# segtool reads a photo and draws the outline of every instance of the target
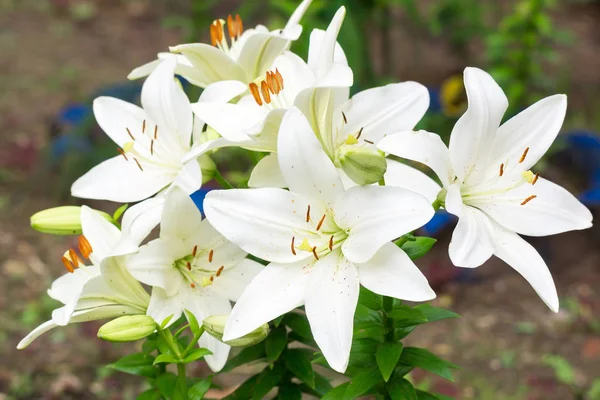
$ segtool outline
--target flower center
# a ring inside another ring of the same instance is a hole
[[[264,80],[259,80],[258,83],[252,82],[247,86],[255,101],[260,106],[264,106],[270,109],[285,108],[289,108],[289,105],[283,95],[280,95],[284,88],[284,80],[277,68],[275,71],[267,71]]]
[[[312,219],[310,204],[308,206],[306,216],[306,223],[310,225],[307,230],[298,233],[291,238],[290,251],[295,255],[302,251],[312,253],[315,260],[318,260],[331,252],[335,249],[341,246],[347,237],[347,232],[338,227],[333,218],[329,210],[319,218]]]
[[[225,267],[222,265],[215,270],[209,270],[200,267],[197,262],[200,257],[207,257],[209,263],[213,263],[214,249],[207,252],[198,253],[198,246],[194,246],[191,254],[185,256],[173,262],[173,267],[179,271],[183,279],[189,284],[191,288],[196,288],[197,285],[204,287],[212,285],[215,280],[221,275]]]
[[[226,21],[220,19],[213,21],[210,27],[210,36],[212,45],[218,48],[226,54],[232,56],[231,52],[236,42],[240,37],[243,31],[243,25],[241,17],[237,14],[234,19],[231,14],[228,16]],[[224,30],[225,25],[227,28],[231,44],[228,44]]]
[[[75,269],[81,266],[85,266],[84,262],[74,249],[70,248],[62,256],[61,260],[66,269],[71,273],[73,273]],[[84,259],[89,259],[89,258],[93,251],[91,246],[88,240],[81,234],[78,239],[78,248],[81,255]]]

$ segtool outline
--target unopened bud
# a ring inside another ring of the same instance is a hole
[[[199,157],[198,161],[200,165],[202,173],[202,183],[205,183],[213,179],[215,171],[217,170],[216,164],[208,154],[204,154]]]
[[[228,317],[227,315],[216,315],[208,317],[203,320],[203,327],[207,333],[228,345],[234,347],[243,347],[256,344],[264,340],[267,336],[269,332],[268,324],[264,324],[253,331],[239,338],[228,341],[223,341],[222,339],[225,327]]]
[[[352,145],[342,145],[338,151],[336,163],[340,166],[347,175],[351,179],[356,183],[360,185],[366,185],[378,182],[382,179],[387,168],[387,163],[384,155],[376,149],[371,147]]]
[[[152,317],[145,315],[133,315],[131,316],[123,316],[113,320],[103,325],[98,331],[97,336],[102,339],[113,342],[125,342],[138,340],[146,337],[155,332],[157,325]]]
[[[77,235],[82,233],[81,216],[81,207],[77,206],[61,206],[40,211],[31,216],[30,220],[32,228],[40,232],[58,235]],[[110,215],[100,211],[96,210],[95,211],[111,222],[114,221]]]

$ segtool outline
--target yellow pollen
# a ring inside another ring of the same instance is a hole
[[[203,277],[202,280],[201,285],[202,287],[206,287],[212,285],[214,281],[207,277]],[[212,279],[212,276],[211,277]]]
[[[532,183],[535,178],[535,176],[531,170],[526,171],[522,172],[522,176],[528,183]]]
[[[313,249],[310,245],[307,239],[308,238],[304,238],[298,249],[311,252],[313,251]]]
[[[125,142],[123,146],[123,151],[127,153],[128,152],[130,152],[133,148],[134,146],[134,142]]]
[[[345,142],[348,146],[349,145],[357,144],[358,142],[357,138],[349,134]]]

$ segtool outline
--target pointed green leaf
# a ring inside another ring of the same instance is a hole
[[[401,249],[413,260],[417,259],[423,256],[429,252],[437,240],[433,238],[427,237],[415,237],[415,241],[408,241],[401,245]]]
[[[257,382],[259,375],[254,375],[248,379],[241,385],[231,394],[224,399],[227,400],[247,400],[252,398],[252,396],[256,382]]]
[[[382,296],[374,293],[362,286],[361,285],[360,290],[358,304],[366,307],[372,310],[377,311],[381,309],[382,305]]]
[[[162,354],[158,355],[154,361],[154,365],[161,363],[177,364],[181,361],[173,355],[168,353],[166,354]]]
[[[450,369],[458,369],[459,367],[451,363],[436,356],[427,350],[426,349],[411,347],[405,347],[400,358],[401,363],[426,370],[442,377],[450,381],[453,381],[453,377]]]
[[[117,208],[113,214],[113,220],[114,222],[118,222],[121,217],[129,207],[129,204],[123,204],[123,205]]]
[[[156,389],[149,389],[137,396],[136,400],[160,400],[162,396],[161,395],[160,391]]]
[[[427,322],[433,322],[446,319],[454,318],[458,318],[461,316],[451,311],[441,308],[432,306],[428,304],[422,304],[414,307],[414,308],[420,311],[427,318]]]
[[[358,397],[368,392],[375,385],[380,382],[381,378],[380,372],[378,367],[374,366],[370,368],[362,371],[353,377],[345,392],[345,396],[351,399]]]
[[[437,395],[426,392],[425,391],[417,390],[416,392],[418,400],[442,400]]]
[[[276,399],[281,400],[302,400],[302,392],[298,386],[293,384],[288,384],[279,387],[278,392]]]
[[[285,326],[281,326],[274,329],[270,332],[265,341],[265,348],[267,359],[271,363],[277,360],[285,348],[287,344],[287,332]]]
[[[193,313],[186,309],[187,310],[184,310],[187,321],[188,319],[190,329],[195,336],[200,330],[200,326],[199,323]]]
[[[262,342],[258,344],[253,346],[244,348],[235,356],[228,361],[226,365],[221,372],[226,372],[232,370],[237,367],[263,358],[265,357],[265,347]]]
[[[283,374],[284,370],[276,364],[273,368],[267,367],[259,374],[252,395],[252,400],[262,400],[278,383],[280,379]]]
[[[400,305],[386,315],[391,318],[394,319],[397,324],[394,325],[398,327],[403,326],[409,326],[421,324],[427,322],[427,316],[420,310],[415,307],[411,307],[406,305]]]
[[[347,389],[349,385],[349,382],[347,382],[334,388],[328,392],[323,396],[321,400],[346,400],[347,398],[345,395]]]
[[[388,383],[386,387],[391,398],[391,400],[419,400],[416,393],[415,389],[411,383],[405,379],[401,379],[399,380],[394,380]]]
[[[296,377],[313,389],[315,388],[315,374],[311,362],[310,351],[302,349],[290,349],[283,354],[283,359],[286,366]]]
[[[182,361],[182,363],[185,364],[195,361],[208,355],[212,355],[213,354],[210,350],[203,348],[194,348]]]
[[[200,381],[196,383],[190,388],[189,387],[188,396],[189,400],[201,400],[204,396],[211,386],[212,381],[212,377],[210,377]]]
[[[108,367],[122,372],[152,378],[156,376],[157,370],[153,367],[154,357],[143,353],[135,353],[124,357],[114,363],[109,365]]]
[[[285,315],[283,322],[288,327],[297,334],[311,341],[314,341],[308,320],[304,314],[300,314],[296,312],[292,312]]]
[[[386,383],[389,379],[400,358],[403,348],[403,344],[399,342],[397,343],[382,343],[379,347],[376,353],[376,360],[380,370],[383,378]]]
[[[175,387],[176,389],[178,379],[177,375],[170,373],[166,373],[161,375],[156,379],[156,383],[157,387],[165,398],[170,399],[172,398],[175,392]]]

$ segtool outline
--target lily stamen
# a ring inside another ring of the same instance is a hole
[[[537,173],[536,173],[534,178],[533,179],[531,183],[532,185],[536,185],[535,184],[539,178],[539,174],[540,176],[539,172]]]
[[[152,156],[154,152],[153,148],[154,146],[154,140],[151,140],[150,150],[151,154]]]
[[[137,158],[134,157],[134,161],[135,161],[141,172],[142,171],[143,173],[143,169],[141,165],[137,159]]]
[[[307,209],[306,216],[306,222],[309,222],[310,220],[310,208],[311,208],[309,204]]]
[[[500,164],[499,176],[502,177],[504,172],[504,163]]]
[[[371,144],[373,144],[375,143],[369,140],[365,139],[364,138],[364,142]]]
[[[271,102],[271,99],[269,87],[266,82],[266,81],[263,80],[261,83],[261,90],[262,96],[265,102],[268,104]]]
[[[83,263],[79,258],[75,251],[72,248],[68,250],[69,257],[72,263],[75,268],[79,267],[80,262],[80,260],[82,265]]]
[[[62,256],[61,260],[68,272],[73,273],[75,268],[74,267],[70,260],[66,257]]]
[[[93,250],[91,245],[85,236],[81,235],[80,235],[78,239],[78,247],[80,252],[84,258],[89,259],[89,256],[92,254]]]
[[[527,147],[521,157],[519,161],[519,163],[522,163],[525,159],[528,153],[529,149],[529,147]]]
[[[192,252],[192,256],[195,257],[196,255],[198,246],[196,244],[193,248]]]
[[[131,138],[131,139],[135,141],[135,137],[132,134],[129,128],[126,127],[126,130],[128,134]]]
[[[154,131],[154,140],[158,139],[157,138],[158,131],[158,127],[156,124]]]
[[[293,255],[297,255],[296,250],[295,252],[295,247],[294,243],[295,241],[295,237],[292,237],[291,244],[291,251]]]
[[[316,228],[316,229],[318,232],[321,227],[325,219],[326,215],[325,213],[320,220]]]
[[[258,87],[256,83],[253,82],[248,85],[249,87],[249,89],[254,99],[259,106],[262,106],[263,104],[262,99],[261,99]]]
[[[342,110],[342,115],[344,123],[345,124],[347,124],[348,123],[347,118],[344,112]]]
[[[333,249],[333,243],[334,235],[332,235],[329,240],[328,246],[330,251],[334,250]]]
[[[224,266],[221,266],[216,272],[215,274],[217,276],[215,277],[219,277],[224,269]]]
[[[314,246],[312,249],[312,252],[316,260],[319,260],[319,258],[317,254],[316,249],[318,247]]]
[[[530,196],[523,201],[520,205],[524,205],[528,203],[530,201],[536,198],[538,196],[534,195],[532,195]]]
[[[126,161],[128,161],[128,157],[126,155],[124,150],[120,148],[117,148],[117,152],[124,157]]]
[[[188,262],[190,261],[186,262],[186,266],[189,271],[193,270],[192,269],[192,266],[190,262]]]
[[[214,251],[215,250],[211,249],[208,256],[208,261],[211,262],[212,262],[213,258]]]
[[[356,137],[357,140],[361,137],[364,127],[361,127]]]
[[[142,134],[145,133],[146,124],[146,120],[143,120],[142,127]]]

